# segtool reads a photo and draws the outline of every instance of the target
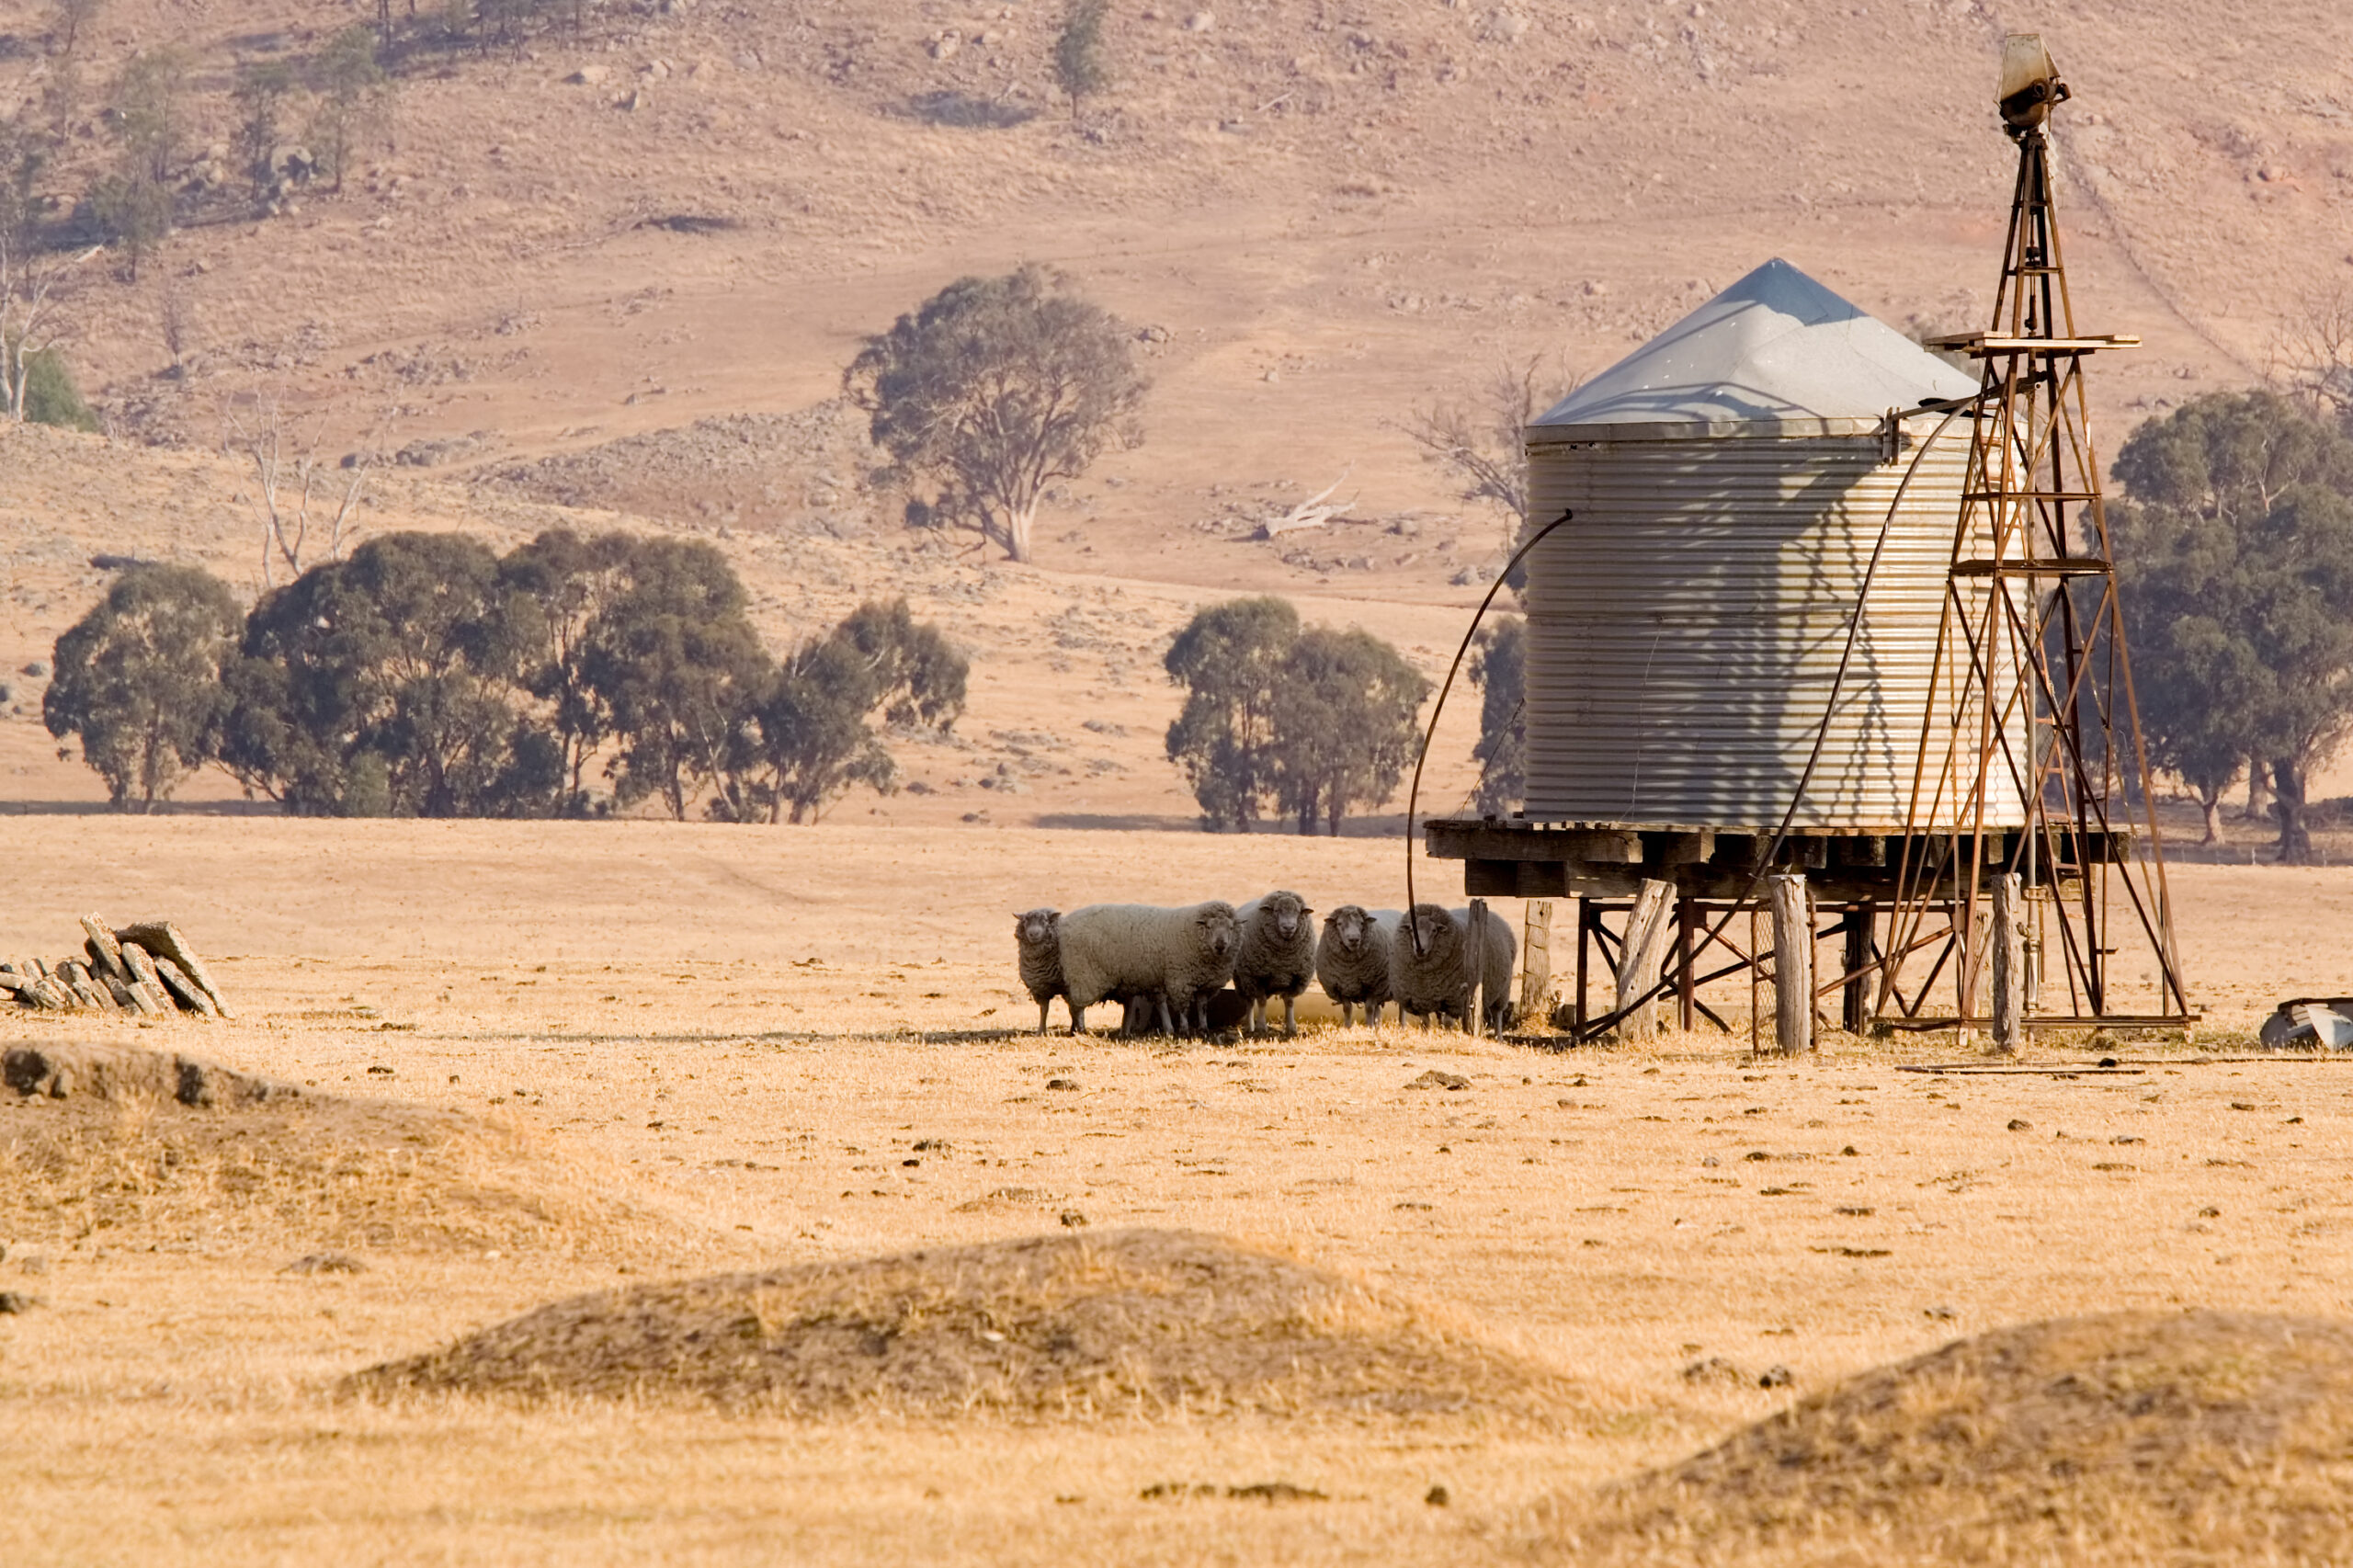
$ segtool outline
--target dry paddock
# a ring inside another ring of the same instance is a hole
[[[197,817],[108,824],[103,858],[75,818],[0,817],[0,952],[58,956],[85,912],[174,917],[207,951],[241,1021],[152,1027],[0,1015],[0,1040],[103,1038],[165,1045],[355,1098],[451,1109],[517,1132],[549,1184],[636,1207],[533,1244],[358,1246],[359,1275],[280,1273],[314,1242],[234,1207],[79,1227],[58,1210],[8,1210],[0,1288],[33,1304],[0,1320],[0,1562],[1464,1562],[1506,1551],[1509,1519],[1534,1499],[1677,1458],[1841,1377],[1999,1324],[2120,1306],[2207,1306],[2353,1318],[2353,1063],[2215,1062],[2192,1046],[2122,1047],[2123,1075],[1940,1078],[1897,1069],[1954,1055],[1950,1043],[1836,1041],[1813,1059],[1757,1062],[1720,1035],[1566,1054],[1389,1030],[1312,1031],[1296,1041],[1171,1047],[1010,1033],[1035,1017],[1011,979],[1010,914],[1027,905],[1301,890],[1313,903],[1402,902],[1400,853],[1382,842],[1179,835],[589,824],[316,824]],[[1056,1231],[1067,1213],[1092,1226],[1180,1226],[1271,1245],[1375,1282],[1574,1379],[1584,1394],[1558,1432],[1495,1431],[1472,1419],[1365,1426],[1245,1419],[1007,1429],[874,1419],[812,1425],[680,1407],[338,1401],[334,1380],[577,1290],[617,1282]],[[2175,881],[2194,983],[2225,1047],[2278,995],[2353,993],[2353,871],[2189,867]],[[1231,1486],[1285,1480],[1324,1501],[1142,1498],[1158,1483]],[[1706,1358],[1793,1374],[1787,1389],[1684,1380]],[[0,1147],[51,1108],[0,1107]],[[1406,1087],[1430,1068],[1468,1079],[1462,1090]]]

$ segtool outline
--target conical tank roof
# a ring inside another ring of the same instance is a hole
[[[1888,409],[1972,395],[1978,380],[1938,358],[1782,259],[1775,258],[1757,267],[1656,337],[1586,384],[1527,427],[1528,441],[1682,439],[1715,436],[1786,437],[1860,434],[1877,426]]]

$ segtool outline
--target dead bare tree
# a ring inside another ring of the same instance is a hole
[[[2291,393],[2306,398],[2320,412],[2342,421],[2353,420],[2353,289],[2343,285],[2307,296],[2298,310],[2283,322],[2273,346],[2271,377]]]
[[[1523,442],[1523,428],[1540,414],[1575,389],[1583,378],[1563,367],[1548,368],[1542,357],[1531,357],[1523,363],[1499,362],[1483,386],[1470,397],[1415,409],[1402,428],[1430,460],[1439,463],[1460,483],[1461,498],[1497,505],[1507,512],[1506,551],[1515,549],[1528,524],[1530,500]]]
[[[353,453],[334,466],[322,454],[327,418],[324,414],[306,431],[289,431],[292,422],[280,397],[265,399],[252,421],[231,415],[224,449],[245,458],[253,466],[256,484],[250,499],[262,530],[261,576],[264,588],[275,586],[280,568],[289,581],[301,574],[308,559],[340,560],[352,539],[353,517],[362,501],[366,483],[389,415],[380,416]]]
[[[73,255],[44,255],[34,243],[28,230],[0,222],[0,408],[12,422],[23,423],[28,414],[28,395],[36,359],[61,346],[67,335],[59,290],[75,268],[103,249],[98,245]]]

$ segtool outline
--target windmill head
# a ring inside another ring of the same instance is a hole
[[[2070,97],[2070,91],[2059,75],[2040,34],[2012,34],[2005,39],[1998,103],[2005,127],[2013,139],[2021,139],[2043,125],[2052,106]]]

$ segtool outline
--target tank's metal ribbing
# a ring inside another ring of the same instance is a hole
[[[1779,822],[1816,736],[1871,552],[1913,451],[1889,463],[1877,439],[1716,439],[1534,446],[1530,451],[1533,517],[1546,520],[1572,508],[1576,517],[1529,557],[1528,813],[1533,819],[1767,829]],[[1793,823],[1799,828],[1898,831],[1909,813],[1966,461],[1966,440],[1948,439],[1928,454],[1893,521],[1822,759]],[[1940,699],[1927,777],[1932,795],[1951,702]],[[1996,801],[1988,826],[2023,822],[2018,801]],[[1947,807],[1920,816],[1917,827],[1954,826]],[[1972,617],[1982,618],[1988,586],[1965,588]],[[2020,759],[2029,726],[2019,718],[2011,732]]]

